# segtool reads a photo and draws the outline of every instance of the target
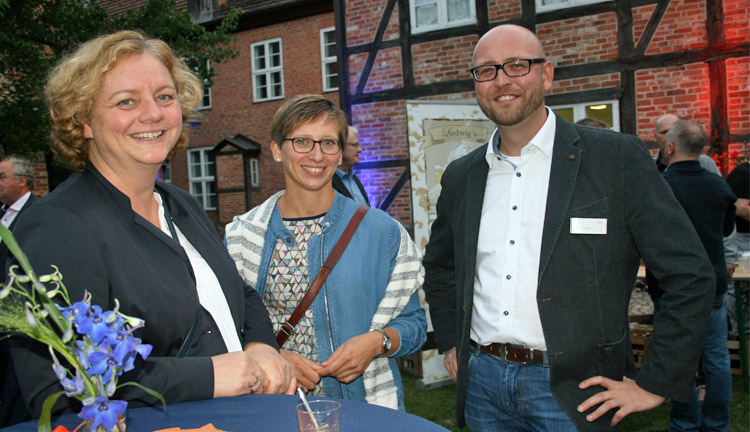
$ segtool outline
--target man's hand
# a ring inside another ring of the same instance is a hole
[[[585,418],[590,422],[594,421],[612,409],[617,409],[610,425],[615,426],[624,418],[631,413],[649,410],[659,406],[664,402],[665,398],[647,391],[639,387],[636,382],[628,378],[624,378],[623,381],[617,381],[601,376],[596,376],[583,381],[579,384],[579,388],[583,389],[598,385],[607,389],[591,397],[578,406],[578,412],[584,412],[597,405],[600,406]]]
[[[351,338],[338,347],[330,357],[326,361],[321,364],[322,368],[317,372],[321,376],[331,376],[344,383],[349,383],[364,373],[371,360],[381,354],[382,348],[382,337],[380,333],[375,331],[371,331]]]
[[[735,271],[737,267],[737,264],[729,263],[726,264],[728,276],[730,278],[732,278]]]
[[[321,368],[321,366],[314,362],[292,351],[282,349],[281,354],[294,368],[298,385],[303,387],[306,391],[312,391],[320,381],[320,376],[318,372]]]
[[[457,380],[457,358],[456,349],[455,347],[445,352],[444,359],[444,366],[455,383]]]
[[[254,342],[247,345],[244,350],[244,353],[257,363],[266,375],[267,380],[263,381],[263,389],[262,393],[269,394],[294,394],[297,386],[294,367],[287,361],[271,346],[260,342]],[[261,393],[257,390],[256,393]]]

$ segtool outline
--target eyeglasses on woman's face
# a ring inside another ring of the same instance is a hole
[[[285,138],[284,141],[291,141],[293,149],[298,153],[304,154],[312,152],[315,144],[318,144],[322,153],[331,155],[339,153],[341,150],[341,145],[338,139],[332,139],[314,140],[310,138],[298,137],[294,137],[290,138]]]

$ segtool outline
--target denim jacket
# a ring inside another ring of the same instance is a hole
[[[385,213],[376,209],[370,209],[312,304],[313,316],[318,354],[321,362],[328,358],[336,348],[349,339],[369,331],[372,319],[390,281],[399,258],[402,226]],[[276,202],[281,194],[277,194],[256,209],[237,218],[227,226],[227,245],[242,277],[262,295],[276,241],[280,239],[290,245],[294,244],[295,238],[284,225]],[[398,391],[398,407],[403,410],[403,389],[395,358],[416,352],[426,341],[426,324],[425,313],[418,300],[418,294],[414,292],[399,316],[389,322],[387,326],[397,331],[400,338],[399,348],[387,359]],[[354,201],[336,193],[336,198],[321,223],[322,233],[308,240],[308,279],[312,281],[343,232],[358,206]],[[365,401],[365,392],[362,375],[347,385],[331,377],[322,377],[326,396]],[[419,264],[419,276],[412,277],[415,291],[421,283],[422,268]],[[258,264],[254,263],[253,252],[262,250]]]

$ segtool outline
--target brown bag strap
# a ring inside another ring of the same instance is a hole
[[[336,244],[324,263],[309,289],[297,306],[287,322],[282,325],[280,330],[276,337],[278,345],[281,348],[288,338],[295,332],[297,324],[314,300],[323,284],[347,246],[369,207],[364,206],[360,206],[355,213]]]

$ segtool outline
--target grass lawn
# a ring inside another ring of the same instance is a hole
[[[417,377],[402,371],[403,382],[405,391],[405,403],[407,412],[424,418],[441,425],[452,431],[459,431],[456,425],[454,408],[455,394],[455,389],[454,385],[423,391],[416,388]],[[646,412],[634,414],[625,418],[620,426],[620,431],[627,432],[648,432],[654,430],[666,430],[669,422],[669,410],[670,406],[668,402],[656,409]],[[734,383],[731,410],[731,426],[730,431],[743,432],[750,431],[750,422],[749,395],[741,390],[741,377],[733,376]],[[470,431],[468,428],[464,428],[464,432]]]

